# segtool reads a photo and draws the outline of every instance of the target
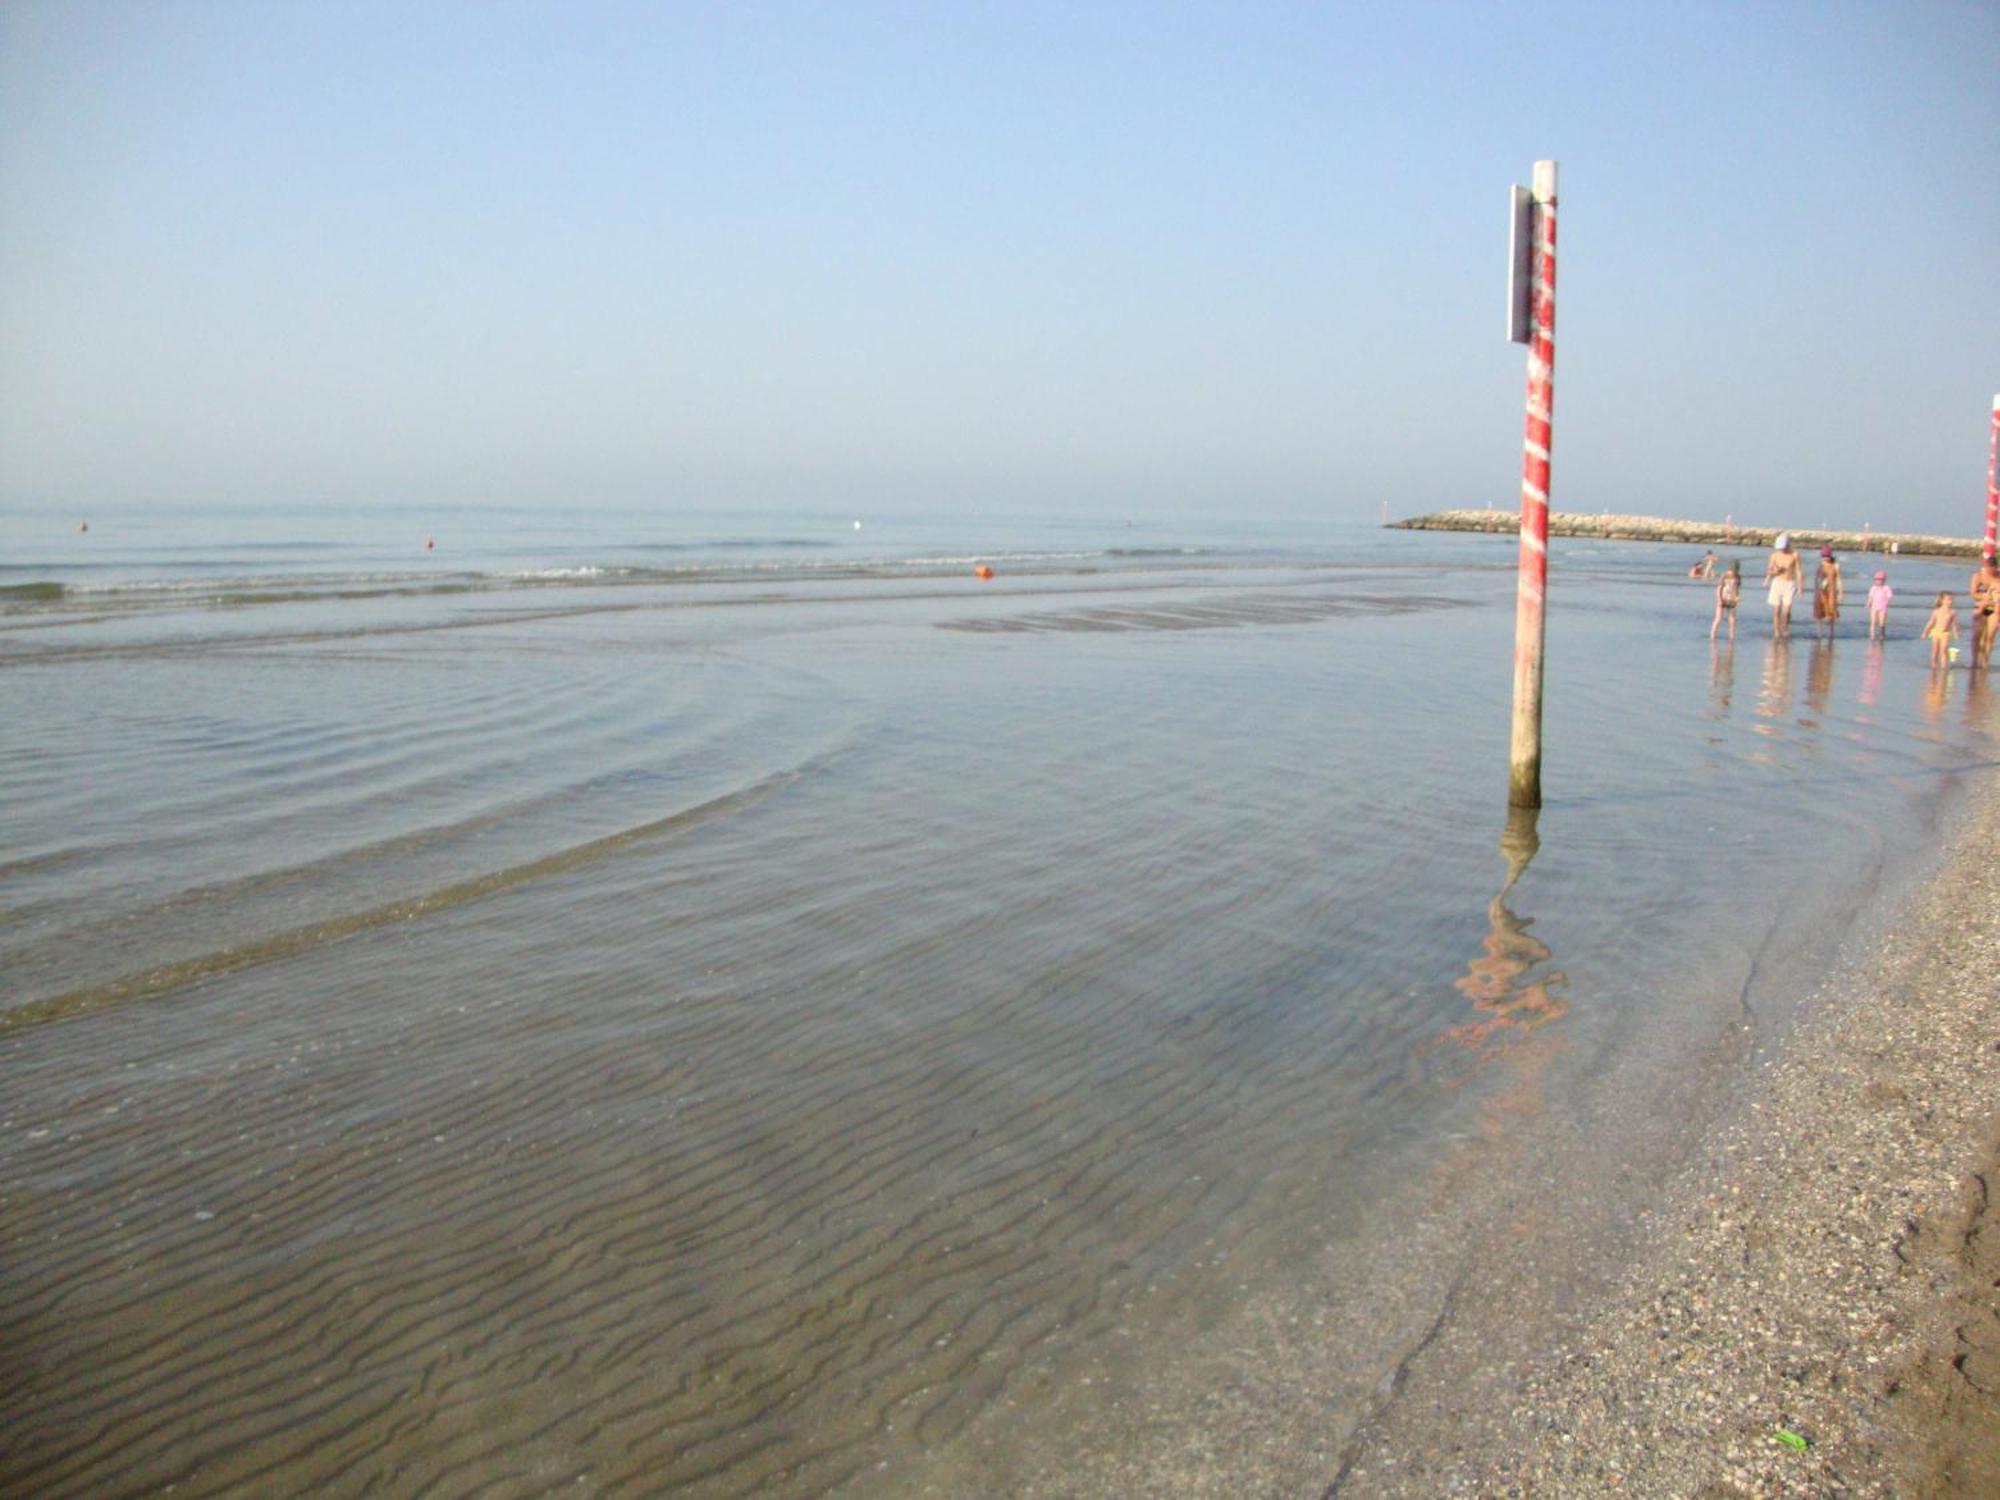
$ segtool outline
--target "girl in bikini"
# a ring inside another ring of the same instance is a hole
[[[1960,632],[1952,595],[1948,590],[1939,594],[1934,608],[1925,625],[1923,636],[1931,642],[1930,664],[1934,669],[1948,665],[1949,658],[1948,651],[1949,643],[1956,640]]]
[[[1728,637],[1733,643],[1736,632],[1736,613],[1741,593],[1740,565],[1732,560],[1716,586],[1716,605],[1710,633],[1711,642],[1715,639],[1718,628],[1725,617],[1728,621]]]

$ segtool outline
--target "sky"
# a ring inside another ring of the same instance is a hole
[[[245,4],[0,2],[0,506],[217,503],[284,511],[367,505],[496,504],[1365,519],[1456,505],[1518,505],[1525,351],[1504,339],[1508,190],[1542,157],[1560,162],[1554,486],[1555,508],[1976,533],[1984,510],[1990,412],[2000,385],[2000,4],[1477,4]]]

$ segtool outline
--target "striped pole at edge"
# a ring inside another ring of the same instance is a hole
[[[1533,175],[1532,278],[1518,579],[1513,718],[1510,751],[1510,804],[1521,809],[1541,806],[1541,735],[1549,493],[1551,481],[1556,255],[1557,163],[1538,160]]]
[[[1983,556],[1990,559],[1996,555],[1996,540],[2000,538],[2000,394],[1994,397],[1990,444],[1987,501],[1983,547]]]

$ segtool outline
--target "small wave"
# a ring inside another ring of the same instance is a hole
[[[905,567],[928,566],[960,566],[983,562],[1003,562],[1008,563],[1066,561],[1085,561],[1113,554],[1097,550],[1043,551],[1009,551],[1004,549],[959,555],[914,557],[896,560],[895,565]]]
[[[620,546],[595,561],[487,568],[286,569],[261,573],[243,566],[229,572],[91,579],[27,577],[0,585],[0,603],[12,617],[84,607],[120,611],[248,606],[472,592],[649,585],[682,586],[739,582],[828,582],[838,580],[905,580],[926,576],[946,577],[984,563],[1015,573],[1086,573],[1108,566],[1143,570],[1148,562],[1169,559],[1200,567],[1221,561],[1217,548],[1110,548],[997,549],[911,556],[854,554],[820,542],[798,542],[819,552],[778,552],[792,541],[758,543],[772,551],[730,554],[731,542],[705,545],[657,544],[653,558],[619,563]]]
[[[51,567],[59,567],[65,572],[88,571],[106,571],[122,567],[130,567],[129,563],[98,561],[79,561],[66,559],[59,562],[39,562],[17,563],[0,562],[0,574],[39,573]]]
[[[268,552],[337,552],[351,550],[350,543],[322,540],[231,541],[227,547],[228,554]],[[185,550],[183,544],[175,543],[129,545],[128,550],[137,553],[158,553],[173,554]],[[226,558],[210,565],[198,558],[188,559],[189,566],[227,565]]]
[[[128,580],[97,584],[68,584],[71,593],[93,595],[194,595],[213,591],[254,592],[279,592],[439,581],[439,573],[397,572],[323,572]]]
[[[618,550],[633,552],[666,552],[679,553],[696,552],[827,549],[837,545],[824,539],[810,538],[749,538],[738,537],[699,541],[677,542],[643,542],[622,544]]]

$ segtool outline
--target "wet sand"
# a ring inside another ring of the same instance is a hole
[[[1433,569],[1227,568],[935,598],[877,585],[702,608],[670,592],[524,618],[513,604],[279,611],[229,649],[188,650],[217,617],[167,611],[122,625],[95,656],[19,664],[6,775],[22,838],[11,852],[0,1150],[0,1406],[10,1414],[0,1493],[635,1493],[883,1496],[1386,1493],[1397,1467],[1520,1451],[1512,1418],[1679,1222],[1648,1217],[1754,1082],[1760,1042],[1791,1036],[1798,975],[1935,858],[1933,825],[1995,761],[1984,678],[1926,682],[1879,648],[1702,650],[1678,580],[1635,590],[1640,562],[1570,575],[1557,634],[1564,789],[1527,845],[1493,847],[1504,682],[1478,672],[1437,694],[1440,663],[1503,660],[1512,602],[1504,572],[1465,567],[1463,601],[1438,598]]]
[[[1753,1085],[1667,1180],[1633,1236],[1638,1248],[1613,1283],[1563,1317],[1559,1292],[1541,1313],[1560,1338],[1524,1352],[1515,1337],[1537,1294],[1447,1309],[1395,1392],[1347,1447],[1327,1496],[1596,1496],[1609,1493],[1722,1500],[1764,1496],[1967,1497],[2000,1494],[2000,1241],[1989,1212],[1989,1189],[2000,1181],[2000,865],[2000,794],[1988,788],[1933,876],[1886,931],[1825,985],[1799,1029],[1758,1057]],[[1491,1285],[1506,1287],[1507,1267],[1490,1265]]]
[[[1066,1396],[1098,1439],[1056,1468],[1015,1475],[975,1492],[1074,1497],[1093,1495],[1420,1497],[1455,1495],[1571,1500],[1615,1494],[1689,1500],[1840,1496],[1878,1500],[1970,1500],[2000,1493],[2000,1238],[1989,1213],[1989,1185],[2000,1186],[2000,872],[1987,854],[2000,838],[2000,789],[1982,789],[1934,872],[1889,904],[1888,917],[1807,1000],[1803,1021],[1760,1041],[1759,985],[1745,987],[1738,1049],[1719,1048],[1707,1084],[1644,1102],[1640,1114],[1710,1122],[1685,1139],[1619,1141],[1618,1163],[1570,1138],[1526,1048],[1474,1137],[1381,1205],[1401,1225],[1394,1263],[1344,1264],[1334,1255],[1302,1260],[1292,1298],[1252,1298],[1184,1373],[1208,1383],[1171,1424],[1145,1389]],[[1401,1351],[1387,1370],[1351,1352],[1369,1346]]]

